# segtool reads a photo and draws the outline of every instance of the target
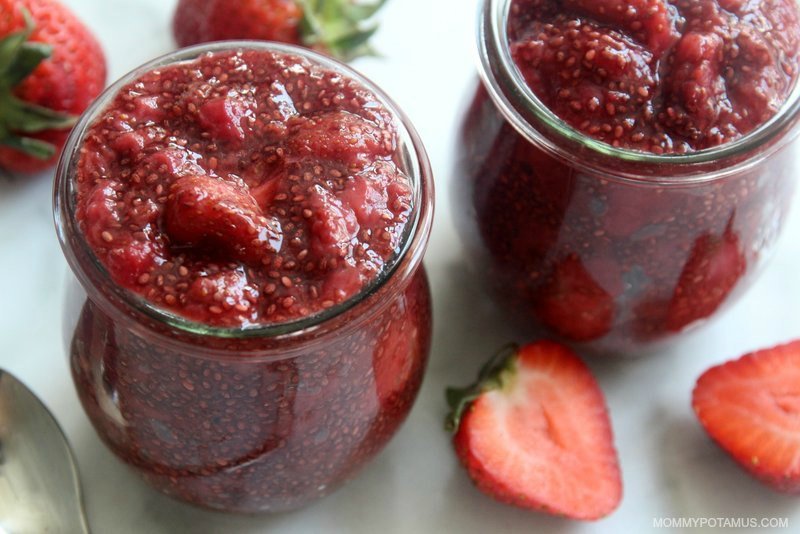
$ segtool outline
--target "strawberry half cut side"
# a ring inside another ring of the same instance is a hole
[[[455,433],[454,444],[457,455],[478,488],[499,501],[573,519],[594,520],[607,516],[619,505],[622,495],[621,475],[610,422],[603,394],[589,369],[569,348],[551,341],[540,341],[520,348],[512,346],[497,355],[484,366],[476,383],[464,389],[451,388],[447,390],[447,399],[452,411],[447,420],[446,427]]]
[[[52,54],[52,47],[44,43],[28,41],[34,29],[34,23],[29,13],[23,10],[26,23],[25,29],[7,35],[0,42],[0,145],[8,147],[40,160],[46,160],[52,157],[58,148],[52,144],[26,135],[51,130],[69,129],[75,124],[77,117],[57,112],[42,106],[27,102],[15,96],[14,89],[46,59]]]
[[[738,359],[710,368],[697,381],[692,398],[692,406],[700,422],[711,438],[750,474],[777,491],[800,494],[800,340],[783,345],[747,354]]]

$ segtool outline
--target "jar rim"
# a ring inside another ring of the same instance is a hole
[[[201,44],[177,50],[158,57],[130,71],[103,91],[83,114],[71,132],[63,150],[57,167],[53,193],[53,208],[56,229],[61,246],[70,267],[87,291],[94,283],[83,265],[88,262],[89,268],[119,301],[158,324],[165,324],[185,334],[207,337],[235,339],[266,338],[274,339],[307,335],[354,311],[396,278],[410,278],[421,264],[433,222],[433,188],[432,171],[428,157],[419,135],[407,116],[380,87],[348,65],[308,49],[283,43],[246,40],[235,40]],[[164,67],[194,60],[205,54],[221,52],[240,52],[247,50],[266,51],[298,57],[324,69],[336,72],[357,82],[374,95],[392,116],[398,129],[399,140],[397,153],[403,161],[404,171],[411,178],[413,193],[412,216],[404,229],[400,245],[388,264],[357,293],[328,309],[294,320],[277,323],[259,323],[228,327],[214,326],[191,320],[153,304],[142,296],[117,284],[87,242],[75,216],[77,201],[72,187],[80,148],[87,132],[122,89],[146,73]],[[80,262],[72,246],[77,246],[87,262]],[[371,314],[359,314],[363,318]]]
[[[526,113],[540,122],[560,140],[570,142],[593,156],[636,166],[668,165],[677,168],[691,168],[704,164],[739,158],[770,142],[800,115],[800,81],[796,77],[791,93],[778,112],[762,125],[737,140],[717,146],[688,153],[659,154],[616,147],[587,135],[560,118],[540,100],[526,82],[522,73],[512,58],[508,38],[508,21],[512,0],[483,0],[478,19],[478,65],[480,77],[491,98],[502,114],[519,133],[532,142],[542,143],[551,153],[561,153],[576,164],[575,153],[566,151],[537,130],[526,117]],[[720,177],[720,173],[711,172],[691,177],[679,176],[672,178],[660,176],[626,175],[623,179],[644,182],[678,182],[682,184],[712,181]],[[505,88],[503,82],[511,86]]]

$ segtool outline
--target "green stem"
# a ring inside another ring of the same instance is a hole
[[[447,403],[451,410],[445,421],[445,429],[449,432],[456,432],[459,426],[462,416],[468,408],[479,396],[488,391],[496,389],[502,389],[509,374],[514,374],[519,347],[513,343],[504,347],[493,355],[482,367],[475,382],[464,388],[447,388],[445,392]]]

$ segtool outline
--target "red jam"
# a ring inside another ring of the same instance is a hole
[[[123,88],[86,136],[77,167],[77,218],[93,250],[118,284],[139,293],[152,303],[198,322],[218,326],[270,324],[306,317],[347,300],[369,284],[395,255],[411,211],[411,184],[392,159],[397,149],[397,135],[390,114],[368,90],[334,72],[302,64],[296,57],[247,51],[203,56],[194,62],[158,68]]]
[[[511,52],[528,85],[550,110],[583,133],[615,146],[660,154],[689,152],[719,145],[742,137],[775,115],[791,91],[798,67],[798,41],[800,37],[797,3],[793,0],[767,0],[746,2],[739,0],[563,0],[513,0],[509,30]]]
[[[63,166],[59,194],[74,189],[74,217],[61,212],[65,250],[74,270],[83,274],[85,293],[68,303],[71,365],[79,396],[97,431],[110,448],[158,489],[193,504],[229,511],[276,511],[297,508],[332,491],[350,477],[386,444],[410,411],[422,379],[430,343],[431,325],[430,297],[419,248],[426,246],[432,200],[428,174],[420,176],[422,204],[413,205],[413,182],[401,166],[400,119],[355,75],[262,44],[241,50],[212,52],[145,72],[122,87],[81,134],[73,165]],[[115,296],[95,265],[98,259],[116,285],[133,292],[158,309],[194,322],[191,330],[176,329],[168,320],[154,320]],[[308,318],[355,298],[358,303],[309,329],[293,330],[287,322]],[[231,335],[196,334],[197,326],[225,327]],[[258,334],[252,329],[278,326],[286,331]],[[419,212],[417,234],[406,228]]]
[[[547,147],[535,137],[519,134],[482,86],[469,109],[460,139],[462,150],[454,192],[461,231],[472,259],[503,306],[528,334],[547,333],[601,352],[639,353],[703,322],[751,284],[784,223],[794,188],[796,169],[790,143],[797,133],[794,118],[766,144],[752,146],[734,158],[683,166],[667,162],[639,165],[595,153],[583,146],[561,149],[567,142],[549,126],[521,112],[531,129],[553,143]],[[544,105],[582,134],[620,148],[659,155],[690,154],[740,139],[777,114],[793,89],[798,68],[800,29],[797,5],[793,0],[723,1],[512,0],[508,18],[509,49],[516,67]],[[503,92],[507,80],[491,90]]]

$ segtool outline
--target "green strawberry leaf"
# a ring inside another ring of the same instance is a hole
[[[56,147],[51,144],[25,135],[51,130],[60,130],[70,128],[75,124],[77,117],[52,110],[18,98],[14,93],[14,89],[36,69],[43,61],[51,56],[52,48],[47,44],[27,41],[34,30],[34,22],[29,12],[21,7],[26,26],[23,30],[10,34],[0,40],[0,145],[10,147],[38,159],[49,159],[56,153]]]
[[[368,46],[368,42],[378,29],[377,25],[364,31],[359,30],[347,35],[340,37],[329,44],[330,50],[334,52],[337,57],[343,58],[347,61],[359,56],[370,55],[364,48]]]
[[[369,39],[374,35],[378,28],[376,24],[365,25],[385,4],[387,0],[376,0],[372,2],[358,2],[354,0],[295,0],[304,12],[299,27],[303,44],[312,47],[319,46],[325,49],[332,55],[343,61],[348,61],[360,56],[374,55],[374,51],[368,44]]]
[[[35,25],[31,16],[27,9],[20,8],[22,14],[25,21],[25,26],[22,30],[9,34],[0,40],[0,80],[5,81],[5,75],[11,68],[14,64],[22,46],[28,40],[34,29]],[[13,87],[14,83],[10,85],[5,85],[5,87]]]
[[[335,1],[319,1],[315,2],[318,15],[321,20],[336,20],[339,16],[339,11],[340,9],[339,2]]]
[[[52,144],[32,138],[13,136],[0,136],[0,145],[9,147],[24,153],[37,159],[46,160],[52,157],[55,153],[55,148]]]
[[[1,109],[0,118],[7,129],[13,132],[34,133],[54,129],[62,129],[71,128],[76,123],[77,117],[62,113],[40,106],[26,102],[9,95],[0,98]]]
[[[28,36],[28,32],[22,31],[10,34],[0,41],[0,78],[5,79],[5,77],[15,62],[21,48]],[[10,86],[4,83],[6,87]]]
[[[3,81],[10,87],[15,87],[34,71],[42,61],[50,57],[52,53],[52,47],[44,43],[32,42],[26,42],[20,47],[16,56],[6,72],[3,76]]]
[[[379,10],[386,4],[387,0],[380,0],[370,3],[358,3],[352,2],[345,8],[347,19],[357,21],[366,20],[376,15]]]

